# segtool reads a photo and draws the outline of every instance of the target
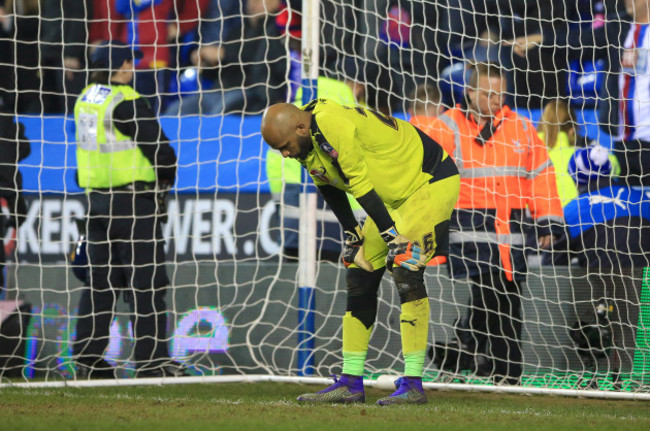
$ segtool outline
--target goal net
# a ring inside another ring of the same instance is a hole
[[[519,330],[510,343],[522,352],[508,358],[522,370],[515,390],[573,390],[605,396],[645,397],[650,389],[650,234],[650,190],[644,168],[650,141],[644,139],[648,80],[647,2],[637,1],[627,8],[615,1],[519,2],[492,0],[335,1],[99,0],[91,2],[11,2],[0,13],[0,80],[2,128],[0,190],[5,259],[0,307],[0,383],[81,381],[74,349],[82,311],[79,302],[91,283],[86,255],[89,195],[78,185],[76,156],[79,125],[75,123],[74,103],[93,79],[92,54],[102,40],[120,41],[143,52],[134,62],[132,84],[156,116],[178,159],[177,177],[167,199],[167,220],[161,226],[169,285],[164,288],[166,328],[154,337],[168,349],[169,360],[182,365],[190,376],[326,377],[342,373],[341,321],[346,305],[345,271],[340,259],[342,234],[334,217],[311,188],[301,167],[268,148],[259,133],[264,108],[279,101],[302,104],[312,93],[345,104],[358,104],[399,119],[428,121],[457,105],[467,110],[473,64],[485,62],[500,64],[506,84],[504,103],[536,126],[555,166],[565,223],[557,226],[551,250],[539,250],[538,225],[529,212],[522,211],[523,239],[509,247],[529,265],[515,276],[521,282],[512,299],[522,305],[508,317]],[[424,373],[425,387],[504,388],[494,377],[494,363],[504,358],[497,345],[503,319],[476,318],[476,295],[486,295],[466,277],[452,277],[445,261],[430,263],[424,275],[431,307],[428,353]],[[403,372],[399,329],[400,299],[390,278],[384,275],[365,370],[368,383]],[[133,310],[132,280],[111,284],[110,292],[119,299],[105,329],[103,360],[116,370],[116,378],[138,379],[134,345],[138,340],[138,313]],[[117,273],[130,265],[115,258],[108,269]],[[453,244],[454,228],[450,259],[468,259]],[[500,247],[476,242],[490,252]],[[25,157],[24,144],[28,140],[32,151]],[[360,220],[365,214],[351,201]]]

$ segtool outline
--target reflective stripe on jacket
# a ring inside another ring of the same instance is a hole
[[[118,187],[139,181],[146,182],[156,182],[156,174],[151,162],[146,158],[136,143],[130,137],[123,134],[114,126],[112,114],[115,107],[123,101],[136,99],[141,96],[129,86],[123,85],[113,85],[91,84],[81,93],[75,105],[75,124],[76,128],[78,179],[80,187],[90,189]]]
[[[538,136],[531,122],[504,106],[493,120],[495,130],[491,138],[481,145],[476,139],[482,128],[460,107],[450,109],[429,125],[428,132],[454,159],[459,169],[461,180],[460,196],[452,222],[450,237],[451,257],[452,271],[455,277],[472,276],[501,267],[509,279],[513,280],[513,273],[521,277],[525,276],[526,267],[523,250],[524,239],[523,232],[525,208],[529,209],[533,218],[540,224],[562,221],[562,209],[557,191],[554,169],[545,146]]]

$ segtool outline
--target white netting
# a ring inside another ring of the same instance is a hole
[[[4,379],[78,379],[73,351],[82,292],[86,267],[75,266],[70,256],[82,228],[88,200],[76,181],[74,102],[91,78],[91,54],[101,40],[111,39],[138,46],[144,55],[135,65],[134,87],[149,102],[178,157],[178,174],[168,202],[168,222],[162,227],[170,285],[166,294],[167,330],[157,340],[166,342],[171,359],[187,366],[191,374],[329,375],[341,372],[341,319],[346,307],[345,273],[339,262],[341,233],[330,212],[319,211],[313,311],[306,310],[309,290],[299,289],[298,226],[301,173],[297,166],[268,151],[260,135],[261,112],[273,102],[301,100],[301,66],[311,51],[301,45],[301,1],[257,0],[173,0],[15,1],[2,10],[0,37],[0,87],[3,119],[0,184],[4,215],[17,212],[15,193],[20,190],[26,203],[21,229],[5,226],[6,276],[0,311],[0,376]],[[574,167],[587,183],[597,164],[621,176],[620,184],[595,187],[578,203],[579,190],[569,175],[557,179],[569,230],[552,254],[538,251],[533,221],[527,216],[522,223],[529,228],[525,243],[512,246],[527,254],[529,265],[518,299],[521,303],[521,386],[530,387],[646,392],[650,383],[650,323],[648,267],[650,202],[645,171],[650,143],[645,106],[650,99],[648,2],[631,2],[628,11],[617,1],[518,2],[494,0],[320,1],[320,95],[345,103],[358,103],[396,117],[433,116],[464,101],[473,63],[488,61],[501,65],[507,84],[504,101],[520,115],[531,119],[551,142],[559,141],[553,162],[566,172],[575,144],[616,149],[618,161],[594,150]],[[452,280],[444,265],[428,267],[425,278],[431,303],[430,350],[425,366],[425,380],[491,384],[489,368],[499,348],[467,319],[471,287],[467,280]],[[365,370],[369,376],[402,373],[398,294],[386,275]],[[136,368],[133,346],[135,315],[121,298],[109,329],[103,358],[123,377],[133,377]],[[32,153],[23,159],[16,144],[23,134],[10,120],[22,122]],[[17,161],[22,175],[22,190],[14,167]],[[313,337],[307,332],[313,315]],[[118,291],[132,297],[129,287]]]

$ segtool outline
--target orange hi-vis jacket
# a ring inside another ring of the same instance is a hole
[[[539,138],[530,120],[515,113],[505,105],[493,119],[493,133],[484,143],[480,136],[481,129],[472,116],[459,107],[452,108],[425,126],[420,124],[421,129],[442,146],[453,158],[460,172],[461,188],[450,235],[450,247],[457,246],[457,259],[462,258],[455,269],[453,259],[450,255],[454,276],[472,276],[501,267],[509,280],[513,280],[513,271],[525,278],[526,267],[523,249],[524,243],[523,221],[526,206],[539,226],[539,234],[550,234],[552,223],[562,224],[562,209],[557,190],[554,170],[545,145]],[[468,264],[469,258],[477,261]]]

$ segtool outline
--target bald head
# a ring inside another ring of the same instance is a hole
[[[311,123],[311,113],[302,110],[291,104],[285,103],[279,103],[271,106],[266,110],[262,118],[261,131],[264,140],[273,148],[280,151],[284,157],[299,158],[305,158],[311,147],[311,141],[309,130]]]
[[[269,107],[265,112],[262,118],[261,131],[264,140],[272,146],[280,141],[286,140],[295,130],[298,125],[301,121],[301,115],[306,113],[290,103],[278,103]]]

